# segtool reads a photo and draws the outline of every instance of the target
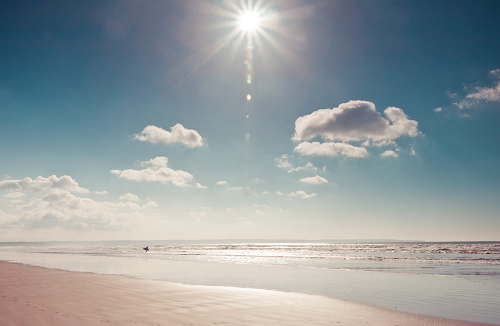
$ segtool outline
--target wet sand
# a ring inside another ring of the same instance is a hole
[[[246,325],[383,325],[466,326],[493,325],[487,324],[452,320],[402,312],[341,300],[312,295],[263,290],[225,287],[196,286],[165,282],[136,279],[123,276],[61,271],[0,261],[0,325],[101,325],[213,325],[217,324]]]

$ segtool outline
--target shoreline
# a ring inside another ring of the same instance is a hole
[[[0,325],[94,325],[100,321],[109,325],[181,325],[185,324],[198,325],[229,323],[236,325],[329,325],[333,324],[350,325],[361,323],[369,325],[483,326],[492,324],[463,321],[428,316],[392,310],[354,302],[314,295],[235,287],[191,285],[161,281],[137,279],[128,276],[99,274],[84,272],[73,272],[0,261],[0,314],[2,318]]]

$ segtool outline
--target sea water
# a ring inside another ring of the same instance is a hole
[[[96,243],[0,243],[0,259],[32,265],[66,270],[125,275],[141,278],[200,285],[211,285],[255,288],[314,294],[371,304],[392,309],[448,318],[500,324],[500,242],[442,243],[407,243],[401,242],[379,243],[202,243],[195,244],[160,242],[150,242],[149,253],[142,249],[149,243],[123,241]]]

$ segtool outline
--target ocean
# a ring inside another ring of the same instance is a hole
[[[455,319],[500,324],[500,242],[451,242],[447,243],[409,242],[294,242],[280,243],[275,241],[246,243],[239,241],[196,241],[109,241],[99,242],[0,243],[0,259],[32,265],[65,270],[124,275],[135,277],[198,285],[244,287],[313,294],[359,302],[410,312]],[[149,253],[142,249],[149,245]]]

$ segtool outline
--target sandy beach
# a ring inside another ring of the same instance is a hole
[[[335,324],[348,325],[442,325],[455,326],[492,325],[488,324],[451,320],[401,312],[346,301],[311,295],[264,290],[223,287],[196,286],[173,283],[137,279],[121,276],[62,271],[5,262],[0,262],[0,325],[96,325],[102,323],[109,325],[211,325],[220,324],[243,325],[327,325]]]

